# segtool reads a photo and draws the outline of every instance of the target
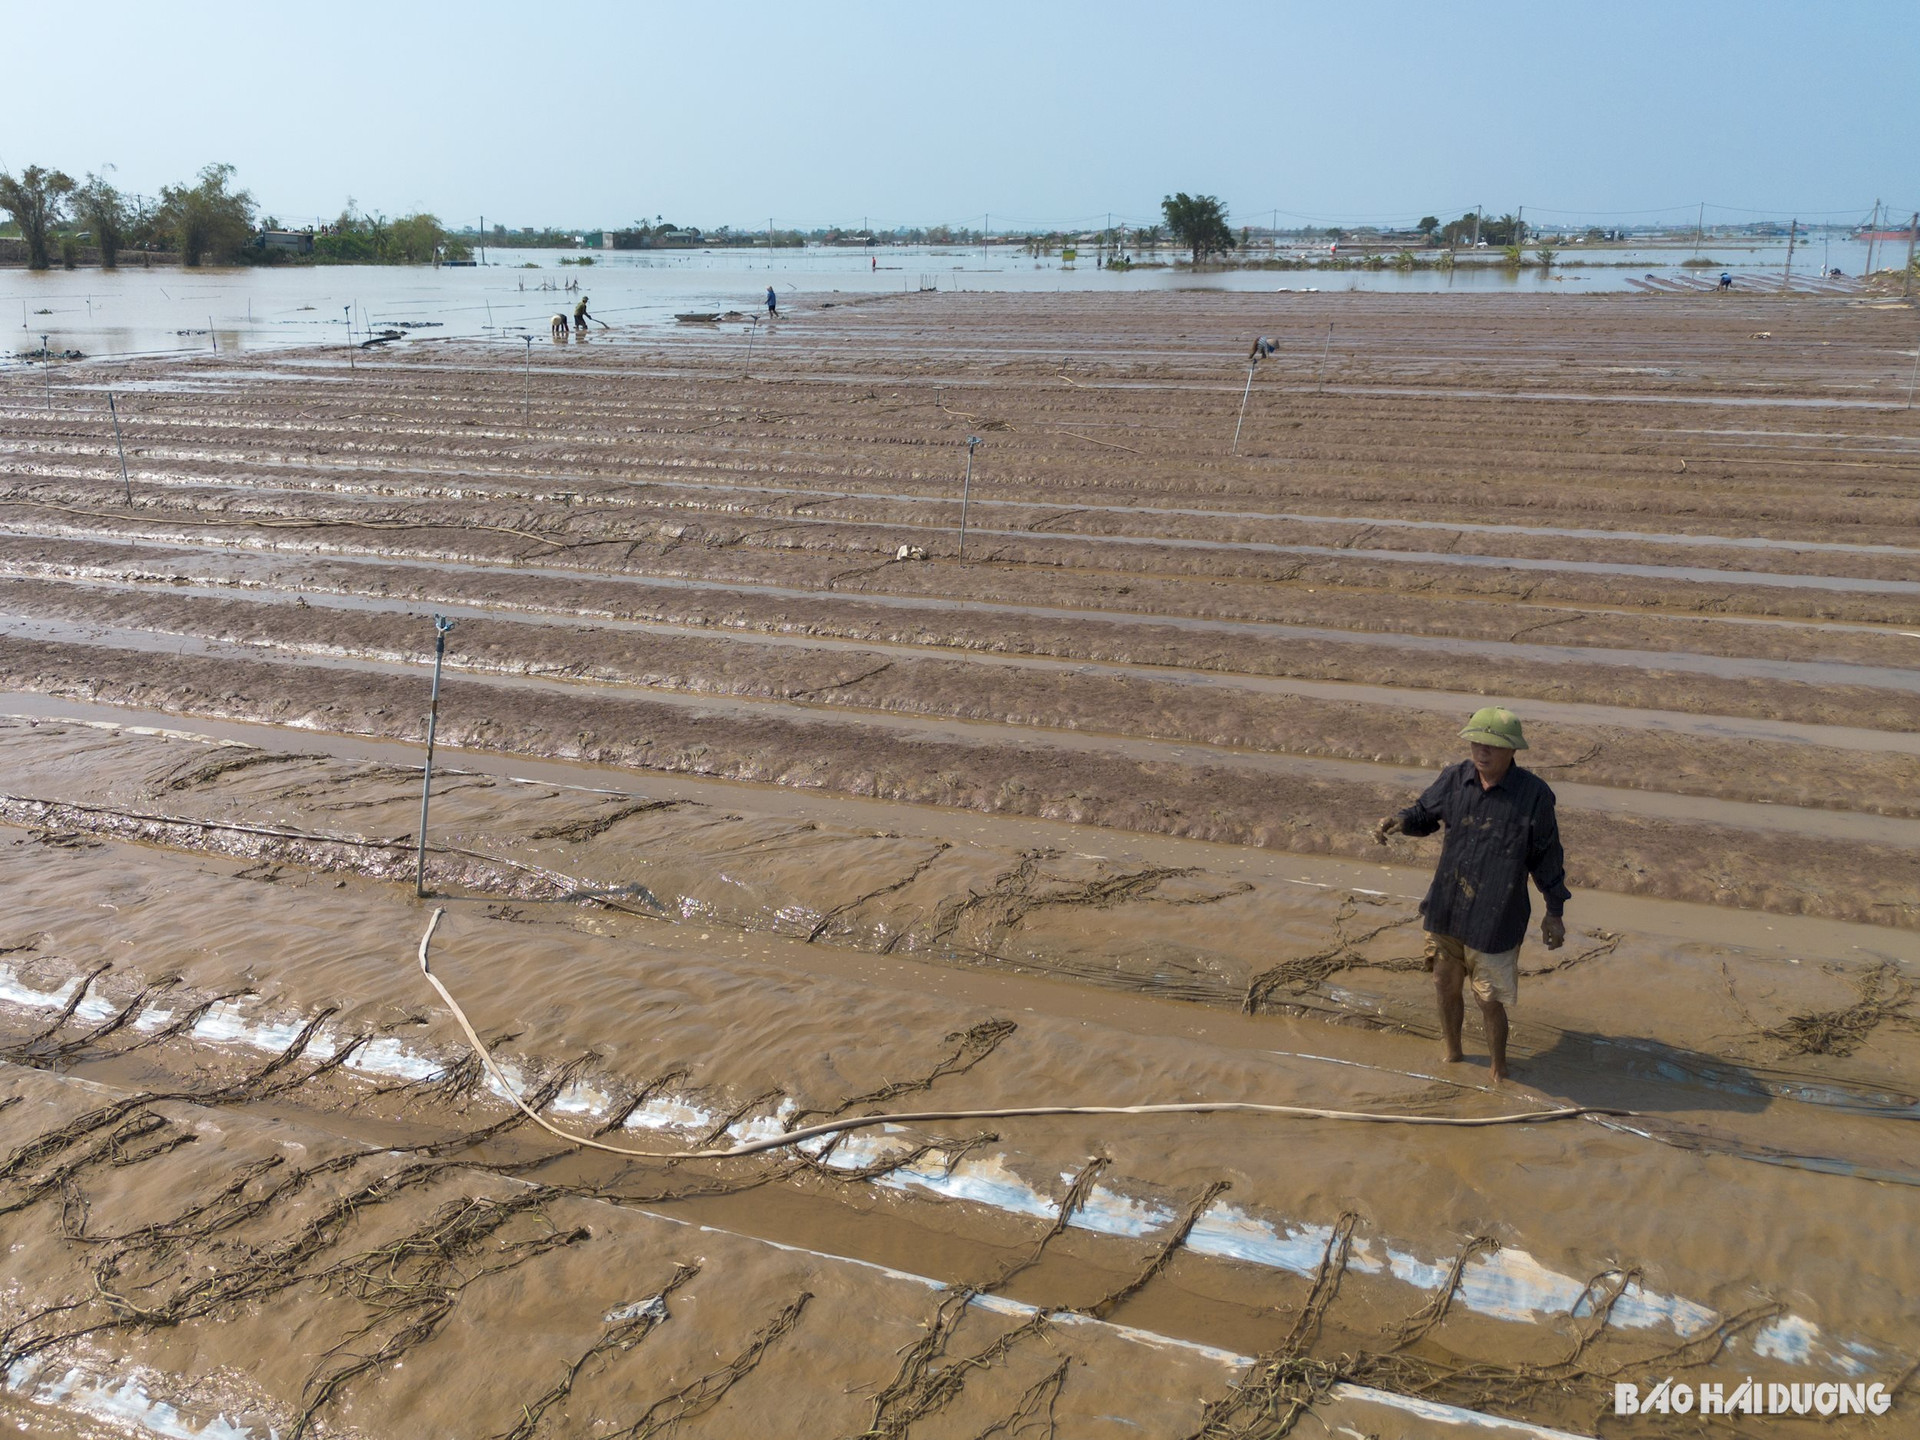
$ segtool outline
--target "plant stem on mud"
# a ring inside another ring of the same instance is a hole
[[[436,630],[435,661],[427,729],[426,751],[418,842],[416,877],[416,896],[425,898],[426,842],[433,756],[446,636],[453,627],[453,622],[437,614],[434,618]]]

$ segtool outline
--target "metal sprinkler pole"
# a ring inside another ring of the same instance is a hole
[[[750,327],[749,342],[743,374],[743,378],[750,378],[751,361],[754,342],[757,332],[757,316],[755,316]]]
[[[434,670],[428,722],[416,875],[416,896],[423,899],[426,895],[425,876],[428,811],[442,669],[447,634],[454,628],[453,622],[442,616],[435,615],[436,639]]]
[[[1251,384],[1255,371],[1255,364],[1249,362],[1246,385],[1243,391],[1243,398],[1236,424],[1232,447],[1230,453],[1237,455],[1237,447],[1241,432],[1245,411],[1250,393]]]
[[[50,412],[51,408],[51,391],[50,386],[51,364],[51,355],[48,343],[50,337],[43,333],[41,357],[43,366],[43,377],[45,385],[45,406]]]
[[[342,307],[347,325],[347,347],[349,351],[350,369],[357,369],[354,356],[352,334],[352,305]]]
[[[114,428],[127,504],[130,508],[133,503],[125,458],[123,441],[113,393],[109,392],[108,396],[110,412]]]
[[[963,491],[959,541],[959,558],[964,559],[964,550],[970,494],[970,482],[974,451],[982,442],[978,436],[969,436],[966,441],[967,449],[967,459],[965,475],[963,481]]]
[[[523,427],[530,430],[530,362],[532,335],[522,335],[525,343],[525,368],[523,384]]]

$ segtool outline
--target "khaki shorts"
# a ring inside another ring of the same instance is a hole
[[[1469,980],[1475,997],[1482,1003],[1498,1002],[1509,1007],[1517,1004],[1519,945],[1505,952],[1489,954],[1472,949],[1453,937],[1429,933],[1427,939],[1428,968],[1434,960],[1445,958],[1459,962]]]

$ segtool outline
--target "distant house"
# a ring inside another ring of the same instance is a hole
[[[255,248],[268,251],[284,251],[299,254],[311,254],[314,249],[314,234],[310,231],[272,230],[267,229],[259,232],[254,239]]]

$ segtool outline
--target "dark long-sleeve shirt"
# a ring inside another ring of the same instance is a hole
[[[1515,763],[1496,786],[1484,790],[1471,761],[1462,761],[1444,770],[1413,806],[1399,812],[1405,834],[1428,836],[1445,824],[1447,832],[1434,878],[1421,908],[1429,932],[1449,936],[1478,951],[1495,954],[1514,948],[1524,939],[1531,912],[1526,880],[1530,875],[1544,896],[1549,915],[1560,915],[1570,894],[1565,882],[1564,856],[1558,833],[1554,793],[1544,781]]]

